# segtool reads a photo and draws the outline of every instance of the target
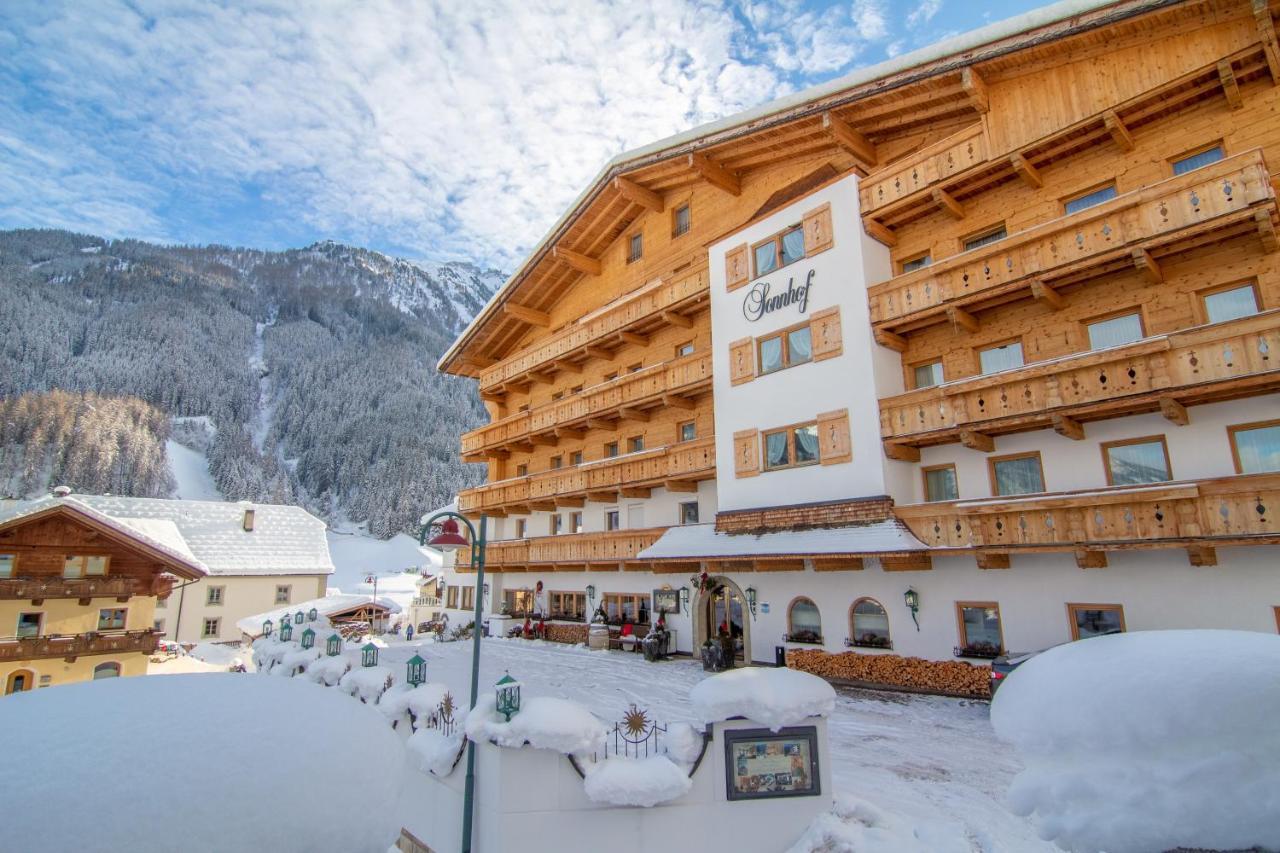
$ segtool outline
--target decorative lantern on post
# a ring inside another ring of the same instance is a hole
[[[313,607],[308,611],[307,618],[308,621],[312,622],[316,621],[318,617],[318,613],[317,609]]]
[[[362,666],[367,667],[377,666],[378,657],[378,647],[370,641],[362,647]]]
[[[269,619],[264,621],[262,628],[262,637],[270,637],[273,631],[274,623]]]
[[[340,635],[335,632],[326,640],[326,654],[329,656],[336,656],[341,653],[342,643],[342,639]]]
[[[508,671],[496,684],[496,712],[503,714],[507,722],[520,710],[520,704],[521,684],[510,676]]]
[[[904,600],[905,604],[910,611],[918,632],[920,629],[917,615],[919,608],[919,594],[914,589],[909,587],[904,594]]]
[[[421,684],[425,681],[425,668],[426,662],[420,655],[416,654],[407,661],[407,667],[406,682],[415,687]]]
[[[301,633],[301,647],[304,649],[309,649],[314,646],[315,636],[314,629],[308,628]]]
[[[305,617],[303,612],[300,609],[296,614],[294,620],[295,624],[302,624]]]
[[[281,624],[279,634],[279,639],[283,642],[291,641],[293,627],[287,619],[284,619]]]

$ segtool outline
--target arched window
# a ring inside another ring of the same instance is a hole
[[[818,608],[812,600],[806,597],[799,597],[792,602],[788,611],[789,641],[803,643],[822,643],[821,621]]]
[[[94,668],[93,677],[94,680],[108,678],[119,677],[121,673],[120,664],[113,662],[100,664]]]
[[[855,646],[878,648],[889,648],[891,644],[887,614],[882,605],[876,600],[869,598],[862,598],[855,601],[850,609],[851,631],[851,644]]]

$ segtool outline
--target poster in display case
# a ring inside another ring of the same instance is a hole
[[[800,796],[816,796],[821,794],[816,727],[788,727],[776,732],[766,729],[724,730],[727,796],[730,801]]]

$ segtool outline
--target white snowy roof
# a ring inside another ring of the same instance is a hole
[[[716,531],[713,524],[686,525],[669,528],[655,543],[639,553],[636,559],[649,560],[663,559],[808,555],[874,556],[878,554],[921,551],[928,549],[898,520],[888,520],[864,525],[760,534],[729,534]]]
[[[320,598],[294,603],[240,619],[235,624],[244,634],[254,637],[260,636],[263,623],[268,619],[277,624],[287,615],[291,617],[299,611],[307,614],[314,607],[319,617],[327,618],[369,604],[383,607],[390,613],[398,613],[402,609],[391,599],[380,595],[376,600],[373,596],[356,594],[336,594]]]

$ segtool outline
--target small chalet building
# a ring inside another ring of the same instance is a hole
[[[251,643],[264,636],[265,626],[269,623],[271,627],[271,636],[278,636],[279,627],[285,620],[297,625],[309,624],[311,611],[337,629],[345,625],[363,624],[369,626],[374,633],[382,633],[389,629],[391,618],[402,609],[390,598],[359,594],[334,594],[324,597],[295,603],[286,607],[278,607],[239,619],[236,624],[242,639]],[[297,615],[302,613],[302,621],[298,620]]]

